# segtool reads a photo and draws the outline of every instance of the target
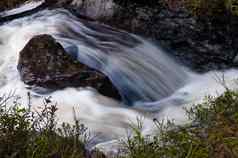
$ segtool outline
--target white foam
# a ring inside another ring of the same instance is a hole
[[[27,11],[31,10],[39,6],[44,3],[44,0],[39,1],[39,0],[37,1],[28,1],[21,5],[20,7],[12,9],[6,11],[0,12],[0,17],[4,17],[9,16],[16,14],[17,14]]]
[[[174,119],[178,123],[182,123],[187,122],[183,108],[188,107],[192,104],[201,102],[206,95],[218,95],[225,91],[221,84],[215,81],[215,78],[222,78],[222,73],[215,72],[211,72],[201,75],[190,72],[174,62],[153,44],[136,36],[122,33],[115,30],[107,32],[100,27],[94,28],[82,23],[67,13],[63,10],[53,11],[46,11],[33,16],[16,20],[0,27],[0,47],[1,51],[0,68],[0,93],[2,94],[15,90],[15,93],[23,96],[22,102],[28,103],[26,98],[28,90],[21,81],[16,67],[18,58],[18,54],[25,45],[34,35],[43,34],[51,34],[61,42],[65,48],[75,43],[79,53],[89,53],[86,55],[96,56],[98,60],[91,64],[99,65],[103,56],[103,62],[108,64],[106,68],[102,66],[106,70],[111,73],[111,70],[120,70],[123,72],[115,82],[126,83],[128,78],[132,80],[134,76],[136,81],[131,80],[130,84],[125,88],[134,87],[136,90],[139,86],[142,94],[149,94],[156,98],[156,93],[161,91],[160,87],[166,85],[164,89],[171,87],[169,96],[154,102],[138,102],[134,108],[103,96],[91,90],[84,89],[68,88],[51,93],[53,101],[57,102],[59,110],[57,114],[59,122],[73,122],[73,107],[76,111],[79,119],[89,127],[92,132],[101,133],[103,141],[107,141],[119,138],[125,136],[126,130],[131,123],[136,123],[138,117],[144,117],[145,125],[144,132],[148,133],[152,130],[153,123],[152,119],[155,117],[159,120],[166,118]],[[237,89],[236,79],[238,78],[238,70],[227,70],[224,74],[227,86],[233,89]],[[43,96],[33,96],[32,103],[35,108],[41,104],[42,100],[47,95]],[[104,40],[96,37],[96,35],[105,38],[110,38],[107,42]],[[107,48],[103,55],[102,48]],[[92,43],[86,44],[85,39]],[[78,31],[72,33],[72,29]],[[144,82],[138,82],[142,78]],[[64,34],[68,38],[63,38]],[[131,42],[134,38],[136,42]],[[138,112],[139,108],[143,112]],[[157,72],[165,69],[166,71]],[[118,54],[110,54],[113,52]],[[94,35],[89,34],[90,32]]]

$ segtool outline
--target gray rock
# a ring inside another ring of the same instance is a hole
[[[71,5],[73,8],[77,8],[80,12],[82,14],[92,19],[105,19],[110,18],[113,16],[115,7],[116,7],[114,2],[112,1],[114,0],[72,0]]]
[[[235,66],[233,62],[233,57],[237,55],[238,45],[237,46],[238,40],[236,35],[230,36],[238,31],[236,25],[232,26],[233,30],[227,31],[228,23],[219,23],[219,21],[214,21],[213,26],[207,21],[201,21],[191,15],[186,9],[182,7],[176,10],[172,10],[166,7],[157,6],[153,7],[136,6],[132,5],[132,7],[123,7],[109,20],[104,22],[110,25],[119,28],[150,38],[158,43],[172,55],[176,57],[179,61],[195,71],[204,72],[216,69],[220,69],[229,68]]]
[[[101,94],[118,99],[120,99],[120,96],[116,89],[108,78],[103,74],[91,68],[86,65],[82,64],[66,53],[62,46],[56,42],[54,38],[48,35],[40,35],[32,38],[20,53],[20,55],[17,68],[18,68],[21,78],[26,85],[41,87],[53,90],[61,89],[67,87],[92,87],[98,90]]]

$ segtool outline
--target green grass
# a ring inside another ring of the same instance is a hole
[[[207,97],[205,101],[201,104],[194,106],[186,112],[191,122],[182,126],[176,125],[171,121],[164,121],[160,122],[155,119],[154,123],[157,128],[157,133],[152,136],[143,136],[141,132],[143,125],[140,121],[136,126],[131,126],[134,132],[132,136],[127,138],[123,143],[123,147],[120,151],[118,158],[238,158],[238,92],[227,90],[224,94],[216,98],[211,97]],[[7,101],[12,97],[5,96],[0,99],[0,155],[4,158],[86,158],[86,153],[85,144],[89,138],[87,128],[76,119],[74,125],[70,125],[65,123],[59,127],[55,118],[55,113],[57,109],[56,105],[52,104],[49,99],[45,99],[43,103],[43,108],[38,112],[33,112],[29,108],[24,108],[19,104],[17,100],[11,104]],[[101,153],[93,155],[96,158],[102,158],[104,157]],[[8,107],[9,104],[12,106]]]
[[[124,158],[237,158],[238,156],[238,93],[227,90],[222,96],[216,98],[208,97],[204,103],[195,106],[187,111],[191,123],[181,126],[176,125],[170,121],[166,123],[155,121],[155,125],[157,126],[158,132],[155,136],[143,136],[140,131],[141,124],[140,122],[138,127],[133,127],[134,133],[134,137],[129,137],[125,143],[125,147],[124,151],[127,156],[121,156]]]
[[[44,108],[38,112],[31,112],[31,110],[22,107],[16,100],[11,107],[7,107],[9,97],[2,97],[0,103],[0,152],[1,158],[84,158],[86,153],[84,145],[87,139],[87,130],[84,125],[80,124],[79,120],[75,120],[75,125],[70,125],[65,123],[60,127],[58,127],[55,117],[55,113],[57,109],[55,105],[51,104],[51,102],[47,99],[43,102]]]

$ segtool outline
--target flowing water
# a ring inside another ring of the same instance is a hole
[[[22,103],[27,103],[27,92],[30,91],[32,95],[32,103],[35,108],[42,103],[42,98],[48,96],[52,96],[53,101],[57,102],[59,110],[57,114],[59,122],[73,122],[73,109],[75,109],[78,118],[89,127],[92,132],[97,134],[97,138],[93,144],[97,144],[101,142],[106,142],[120,138],[124,136],[129,125],[136,122],[138,117],[144,117],[144,133],[152,131],[153,123],[153,118],[161,119],[172,118],[178,123],[185,123],[186,119],[183,108],[202,101],[203,97],[207,95],[219,95],[225,90],[220,82],[223,75],[227,86],[233,88],[237,87],[235,82],[238,77],[238,70],[228,70],[225,72],[211,72],[201,75],[193,73],[176,62],[164,52],[158,46],[147,40],[132,34],[119,30],[114,29],[108,26],[79,19],[64,9],[50,10],[46,9],[31,16],[20,18],[4,24],[0,26],[0,94],[14,91],[22,97]],[[73,57],[81,62],[102,72],[108,76],[119,91],[123,98],[123,103],[114,100],[103,96],[91,89],[85,88],[68,88],[43,95],[38,94],[31,90],[21,81],[16,67],[18,59],[18,54],[20,51],[32,37],[40,34],[49,34],[55,37]]]
[[[17,8],[12,9],[7,11],[0,12],[0,17],[4,17],[13,15],[27,11],[31,10],[39,6],[45,2],[43,1],[29,1]]]

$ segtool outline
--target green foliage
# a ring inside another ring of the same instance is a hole
[[[158,131],[153,135],[144,136],[141,132],[143,125],[139,119],[137,125],[131,125],[133,135],[127,138],[121,151],[119,158],[215,158],[238,158],[238,92],[227,90],[224,94],[216,98],[211,97],[207,97],[203,103],[192,107],[187,112],[190,123],[180,126],[173,123],[173,121],[164,121],[160,122],[155,119],[154,123]],[[44,101],[44,108],[38,112],[34,112],[30,109],[24,108],[18,103],[17,99],[13,103],[11,107],[7,107],[10,96],[0,98],[0,155],[4,158],[85,158],[86,154],[84,145],[88,137],[85,126],[75,119],[75,125],[70,125],[65,123],[59,128],[57,128],[55,113],[57,109],[55,105],[51,105],[49,98]],[[95,151],[94,158],[102,158],[105,156],[99,152]]]
[[[75,120],[75,124],[71,125],[64,123],[61,127],[57,128],[56,118],[55,120],[56,105],[51,105],[49,99],[44,100],[44,108],[38,112],[33,112],[29,109],[23,108],[17,101],[14,101],[13,105],[9,107],[7,102],[11,97],[2,97],[0,101],[0,154],[2,158],[81,158],[85,157],[85,149],[84,145],[87,137],[86,129],[84,125],[80,124],[78,120]]]
[[[211,17],[225,15],[223,14],[230,13],[234,15],[238,15],[238,0],[184,0],[185,2],[185,4],[194,15],[199,16],[207,16]]]
[[[232,14],[238,16],[238,0],[227,0],[226,3],[226,8],[231,11]]]
[[[204,103],[195,106],[187,111],[191,123],[183,126],[179,126],[170,121],[166,123],[155,120],[155,125],[157,126],[158,132],[155,136],[143,136],[140,131],[142,127],[141,122],[137,127],[133,127],[134,135],[128,138],[125,145],[126,156],[122,158],[215,158],[237,158],[238,156],[238,93],[227,90],[222,96],[216,98],[208,97]]]

